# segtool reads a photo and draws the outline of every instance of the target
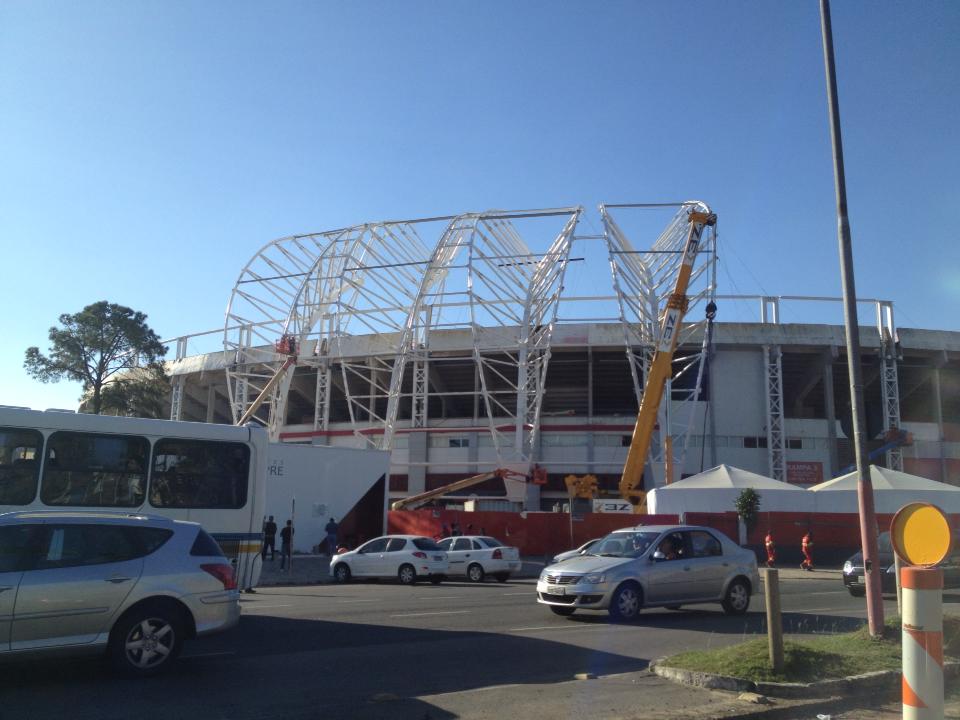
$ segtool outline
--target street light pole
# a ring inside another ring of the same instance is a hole
[[[848,360],[855,455],[858,474],[858,505],[862,548],[864,560],[869,631],[874,638],[882,635],[884,622],[881,588],[881,570],[876,563],[878,551],[874,498],[869,463],[866,450],[863,386],[860,357],[860,344],[851,237],[847,208],[844,167],[829,0],[820,0],[821,21],[834,166],[838,224],[838,232],[847,354]]]

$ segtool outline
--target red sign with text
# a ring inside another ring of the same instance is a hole
[[[813,485],[823,482],[823,463],[810,461],[787,461],[787,482],[792,484]]]

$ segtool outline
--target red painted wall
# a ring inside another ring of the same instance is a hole
[[[572,522],[572,538],[570,516],[564,513],[530,512],[525,517],[520,513],[498,512],[468,512],[439,509],[422,509],[410,511],[389,511],[388,516],[388,533],[417,534],[430,537],[439,536],[443,524],[450,526],[457,521],[463,534],[488,534],[519,548],[522,555],[530,557],[550,556],[577,546],[590,539],[602,536],[614,530],[641,522],[646,525],[677,523],[679,518],[674,515],[655,515],[635,516],[624,514],[591,513],[584,516],[584,520]]]
[[[571,524],[569,515],[564,513],[526,513],[490,512],[470,512],[436,509],[421,509],[412,511],[389,511],[388,516],[388,533],[416,534],[432,537],[440,535],[442,525],[457,522],[463,534],[488,534],[519,548],[522,555],[528,557],[545,557],[576,547],[586,541],[617,529],[640,523],[646,525],[679,523],[679,517],[672,515],[636,515],[592,513]],[[766,533],[772,529],[778,552],[778,561],[785,563],[799,562],[801,538],[809,528],[814,532],[815,560],[820,559],[826,564],[837,564],[860,548],[859,520],[856,514],[761,512],[754,530],[748,535],[747,544],[761,554]],[[710,526],[734,540],[738,540],[737,517],[733,512],[720,513],[685,513],[686,524]],[[880,532],[888,531],[893,515],[884,514],[877,517]],[[953,527],[960,527],[960,515],[950,515]]]

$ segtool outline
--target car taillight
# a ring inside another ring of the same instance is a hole
[[[413,556],[422,559],[426,559],[427,557],[426,553],[419,551],[413,552]]]
[[[224,564],[201,564],[201,569],[218,579],[223,584],[224,590],[233,590],[237,588],[237,582],[234,570],[231,566]]]
[[[502,551],[498,548],[493,551],[492,555],[492,559],[494,559],[498,560],[502,559]]]

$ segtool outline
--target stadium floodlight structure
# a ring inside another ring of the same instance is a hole
[[[641,400],[647,371],[653,358],[661,316],[674,286],[688,232],[688,215],[693,211],[711,214],[710,208],[700,200],[679,203],[645,204],[606,204],[599,207],[603,222],[615,295],[617,300],[625,348],[638,404]],[[705,331],[710,318],[692,311],[699,305],[707,306],[716,299],[716,225],[704,228],[687,291],[688,305],[673,361],[673,375],[667,382],[665,398],[658,411],[658,435],[651,444],[649,463],[664,463],[668,474],[674,466],[682,467],[689,437],[703,410],[700,396],[711,334]],[[676,207],[676,211],[669,223],[648,249],[638,250],[613,215],[620,213]]]
[[[231,409],[235,421],[243,416],[285,360],[273,345],[279,337],[296,337],[297,364],[318,369],[314,428],[327,430],[331,384],[337,382],[346,397],[353,433],[371,447],[392,448],[401,406],[409,406],[411,428],[426,426],[431,363],[430,332],[436,329],[464,329],[470,333],[485,414],[499,466],[522,469],[530,465],[550,354],[550,344],[573,234],[582,211],[581,207],[529,211],[470,213],[457,216],[361,225],[341,230],[283,238],[267,244],[246,264],[235,285],[227,311],[224,339]],[[287,374],[258,413],[276,438],[284,421],[292,373]],[[561,225],[544,252],[532,253],[517,226],[550,221]],[[439,226],[441,230],[431,252],[421,237]]]

